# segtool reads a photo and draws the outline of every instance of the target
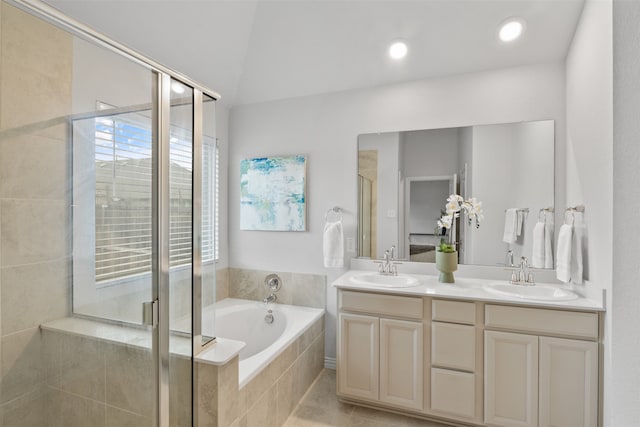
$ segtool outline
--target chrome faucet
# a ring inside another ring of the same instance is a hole
[[[508,250],[507,253],[507,266],[514,267],[514,257],[513,250]]]
[[[535,284],[533,273],[529,270],[528,261],[526,257],[522,256],[521,258],[519,270],[513,270],[512,273],[510,283],[514,285],[534,286]]]
[[[274,293],[270,293],[267,297],[263,299],[263,303],[267,304],[271,303],[275,303],[277,301],[277,297]]]
[[[379,264],[378,269],[378,273],[382,275],[390,275],[395,276],[398,274],[397,269],[397,264],[401,263],[396,262],[395,255],[395,244],[390,249],[385,251],[382,260],[378,260],[374,261],[374,262]]]
[[[265,277],[264,283],[268,290],[270,295],[263,299],[263,304],[267,305],[271,303],[275,303],[277,301],[277,297],[275,294],[281,287],[282,283],[282,279],[276,274],[270,274]]]

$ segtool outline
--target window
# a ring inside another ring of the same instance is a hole
[[[151,232],[152,206],[151,191],[152,169],[151,158],[152,136],[149,127],[145,125],[145,118],[132,114],[123,114],[92,119],[95,123],[95,262],[96,282],[101,283],[130,276],[151,272]],[[191,131],[172,126],[170,137],[171,150],[170,163],[171,184],[170,191],[170,266],[175,267],[191,263],[192,211],[192,138]],[[217,258],[218,194],[218,148],[213,138],[205,137],[203,147],[203,222],[202,226],[203,262],[212,262]]]

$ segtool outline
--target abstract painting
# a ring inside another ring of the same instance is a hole
[[[306,231],[306,157],[301,155],[282,157],[267,157],[241,160],[240,203],[240,230],[279,231]]]

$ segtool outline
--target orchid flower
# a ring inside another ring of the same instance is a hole
[[[466,200],[461,196],[456,194],[452,194],[447,198],[447,202],[445,208],[446,213],[437,222],[438,229],[449,229],[453,226],[454,219],[460,217],[460,213],[463,213],[467,215],[469,224],[470,226],[475,220],[476,227],[479,228],[481,222],[484,218],[482,204],[483,203],[475,198],[471,198]]]

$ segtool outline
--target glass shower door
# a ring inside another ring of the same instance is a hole
[[[172,71],[115,44],[38,2],[0,2],[0,177],[0,227],[2,290],[0,426],[84,427],[88,426],[191,427],[193,422],[193,355],[208,340],[206,331],[196,345],[192,335],[202,304],[209,305],[215,300],[214,225],[215,148],[214,103],[196,84],[171,79]],[[202,296],[196,307],[192,302],[197,290]]]

